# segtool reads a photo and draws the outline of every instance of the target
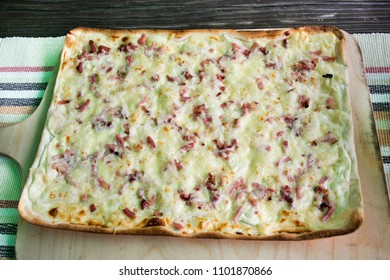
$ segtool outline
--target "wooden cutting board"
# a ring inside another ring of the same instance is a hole
[[[349,70],[356,148],[363,195],[365,220],[360,228],[352,234],[324,239],[305,241],[254,241],[195,239],[157,236],[118,236],[50,229],[32,225],[20,219],[18,227],[16,247],[17,259],[390,259],[390,210],[388,197],[371,108],[368,89],[366,83],[360,50],[355,40],[349,35],[345,33],[347,40],[347,62]],[[33,115],[22,123],[9,127],[0,129],[0,152],[9,155],[18,161],[22,168],[24,184],[27,177],[29,168],[33,162],[46,116],[47,109],[50,103],[56,76],[54,73],[46,91],[41,105]]]

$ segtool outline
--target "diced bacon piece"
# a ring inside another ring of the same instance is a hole
[[[217,81],[218,80],[222,82],[224,81],[225,77],[224,75],[220,74],[216,74]]]
[[[176,165],[177,170],[181,170],[183,167],[183,166],[180,162],[175,159],[174,161],[175,167]]]
[[[266,55],[270,52],[264,47],[260,47],[259,50],[265,55]]]
[[[91,84],[96,84],[97,82],[98,76],[95,72],[95,74],[93,74],[89,76],[89,80]]]
[[[290,175],[289,176],[288,174],[287,179],[290,183],[295,183],[296,182],[295,177],[294,177]]]
[[[290,143],[286,140],[285,139],[282,143],[284,151],[285,150],[288,148],[289,144]]]
[[[136,170],[134,170],[133,173],[127,175],[128,179],[130,183],[136,181],[140,180],[143,177],[144,173],[143,171],[140,172]]]
[[[214,139],[213,141],[216,145],[218,150],[216,153],[218,156],[223,158],[227,160],[229,159],[229,155],[230,153],[238,148],[238,144],[236,139],[234,139],[232,140],[230,145],[226,142],[222,142],[218,139]]]
[[[307,108],[309,107],[310,99],[308,96],[304,95],[299,95],[298,98],[298,109]]]
[[[281,188],[280,193],[281,196],[283,200],[284,200],[290,204],[290,206],[291,206],[293,202],[293,198],[290,196],[291,192],[290,186],[286,185],[285,186]]]
[[[317,62],[316,59],[312,59],[314,60],[302,60],[297,62],[294,66],[294,68],[300,71],[309,71],[313,70],[316,66]]]
[[[95,204],[91,204],[89,207],[91,213],[95,212],[96,210],[97,209]]]
[[[181,90],[179,94],[180,96],[180,100],[183,102],[185,102],[191,99],[191,97],[189,96],[185,96],[189,91],[189,89],[187,88],[185,88]]]
[[[80,112],[81,112],[85,111],[88,107],[90,103],[90,99],[88,99],[80,106],[78,107],[80,108],[78,108]]]
[[[81,193],[80,200],[84,202],[88,200],[86,199],[88,199],[86,194],[83,193],[82,195]]]
[[[282,43],[283,47],[287,49],[289,45],[289,43],[288,39],[283,39]]]
[[[96,179],[98,180],[99,186],[107,190],[109,190],[111,187],[112,186],[105,181],[103,180],[105,179],[100,178]]]
[[[127,65],[130,66],[133,61],[133,60],[131,55],[126,55],[126,57],[125,57]]]
[[[72,158],[73,154],[71,153],[69,149],[66,149],[64,153],[64,159],[68,164]]]
[[[181,150],[186,151],[188,151],[192,149],[193,147],[194,149],[195,143],[196,142],[192,142],[190,143],[189,143],[185,145],[182,147],[181,146]]]
[[[264,88],[264,83],[262,78],[257,78],[256,81],[257,86],[259,90],[263,90]]]
[[[266,68],[270,68],[275,69],[277,65],[277,64],[273,62],[269,62],[265,64]]]
[[[184,228],[185,227],[181,224],[177,222],[173,222],[173,226],[176,230],[180,230]]]
[[[156,196],[154,195],[150,198],[151,199],[147,201],[146,199],[142,199],[141,204],[141,209],[143,210],[153,205],[156,199]]]
[[[135,219],[136,218],[136,214],[127,208],[125,208],[122,210],[124,214],[128,217],[132,219]]]
[[[183,74],[185,78],[185,79],[190,80],[193,78],[193,75],[187,71],[184,71]]]
[[[116,134],[116,140],[121,147],[124,147],[124,141],[123,137],[119,134]]]
[[[142,46],[144,46],[146,43],[147,34],[145,33],[144,32],[138,40],[137,43]]]
[[[284,33],[285,36],[290,36],[290,34],[291,34],[289,30],[286,30]]]
[[[158,82],[160,77],[159,76],[157,73],[155,76],[154,74],[151,78],[151,81],[156,82]]]
[[[150,115],[150,111],[144,106],[140,106],[140,109],[148,115]]]
[[[309,53],[317,56],[321,55],[322,51],[321,53],[321,50],[317,50],[319,51],[310,51]]]
[[[251,47],[250,49],[250,53],[252,53],[259,49],[260,46],[259,45],[257,42],[254,42]]]
[[[297,186],[295,189],[295,191],[297,199],[302,199],[303,195],[303,188],[301,186]]]
[[[328,177],[326,176],[322,176],[319,181],[319,185],[323,185],[328,179]]]
[[[82,48],[82,52],[78,57],[78,59],[82,59],[86,57],[87,55],[87,49],[84,45]]]
[[[336,61],[336,57],[333,57],[325,56],[321,58],[324,60],[322,61],[332,62]]]
[[[233,195],[236,191],[242,191],[247,188],[247,185],[245,183],[243,178],[241,176],[232,186],[229,190],[229,195]]]
[[[253,103],[243,103],[241,107],[242,109],[243,115],[245,115],[255,110],[256,108],[256,104],[252,102]]]
[[[119,51],[127,53],[127,51],[128,53],[127,48],[125,44],[121,44],[118,48]]]
[[[314,192],[323,194],[327,194],[328,192],[328,190],[322,186],[317,186],[313,189],[314,191]]]
[[[284,133],[284,131],[279,131],[276,133],[276,137],[281,137]]]
[[[234,217],[233,218],[233,222],[238,222],[239,219],[242,214],[243,214],[244,210],[244,205],[240,205],[236,212]]]
[[[130,42],[128,45],[122,44],[118,47],[118,50],[122,52],[128,53],[133,50],[136,50],[138,46],[137,46]]]
[[[78,73],[82,73],[83,71],[83,62],[79,62],[79,63],[76,67],[76,69]]]
[[[253,206],[257,206],[258,203],[257,202],[256,198],[252,197],[249,197],[248,199],[250,204]]]
[[[102,45],[101,44],[98,48],[97,54],[108,54],[110,52],[110,48],[106,46]]]
[[[193,110],[193,119],[195,120],[202,115],[207,113],[207,109],[205,105],[206,104],[203,104],[199,105],[194,105]]]
[[[201,64],[201,65],[203,68],[207,65],[211,63],[215,63],[217,62],[213,59],[206,59],[202,61]]]
[[[200,69],[202,70],[199,70],[198,75],[199,75],[199,79],[200,83],[203,81],[206,75],[204,69]]]
[[[180,199],[181,199],[187,204],[185,205],[192,206],[193,203],[192,202],[193,194],[191,193],[185,193],[183,190],[179,190],[178,192]]]
[[[326,136],[320,141],[326,143],[334,144],[338,142],[338,140],[334,134],[330,131],[326,134]]]
[[[232,43],[232,49],[234,53],[238,53],[242,51],[242,47],[235,43]]]
[[[288,114],[288,115],[283,116],[283,121],[287,124],[289,128],[292,128],[295,121],[296,120],[292,115]]]
[[[271,146],[267,145],[266,147],[265,145],[265,150],[267,151],[271,151]]]
[[[93,40],[89,40],[90,52],[91,53],[95,53],[96,51],[96,47]]]
[[[330,218],[333,213],[335,209],[334,205],[332,203],[326,207],[328,208],[326,213],[325,213],[321,219],[322,221],[326,221]]]
[[[268,200],[272,199],[272,195],[274,192],[274,190],[263,185],[255,182],[253,183],[252,184],[252,190],[253,188],[252,194],[258,199],[265,199],[267,198]]]
[[[65,100],[60,100],[56,103],[60,105],[65,105],[70,103],[71,101],[71,99],[67,99]]]
[[[330,97],[326,99],[326,108],[329,109],[334,109],[335,107],[335,102],[333,98],[331,97]]]
[[[286,163],[291,161],[291,157],[287,156],[283,158],[282,162],[285,163]]]
[[[56,170],[59,173],[64,175],[64,174],[68,173],[69,167],[67,163],[63,162],[57,162],[52,164],[52,168]]]
[[[152,149],[155,149],[156,147],[156,145],[153,139],[151,138],[153,137],[148,136],[147,139],[148,144],[150,145]]]
[[[170,82],[174,82],[175,80],[175,78],[169,75],[166,75],[167,80]]]

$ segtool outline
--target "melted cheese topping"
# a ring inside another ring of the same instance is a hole
[[[108,227],[114,231],[143,227],[152,217],[158,217],[167,228],[179,233],[216,232],[257,236],[272,235],[281,232],[303,232],[337,228],[345,225],[349,212],[349,192],[351,169],[351,156],[348,146],[352,132],[351,119],[347,101],[346,67],[338,50],[340,42],[332,32],[310,34],[304,31],[291,30],[276,38],[243,39],[228,33],[193,32],[181,39],[170,33],[130,33],[119,38],[100,33],[81,33],[73,47],[65,54],[48,117],[46,128],[50,136],[36,168],[31,170],[32,183],[28,193],[33,209],[49,221]]]

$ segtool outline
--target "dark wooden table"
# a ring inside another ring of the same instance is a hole
[[[306,25],[334,25],[351,33],[390,32],[390,1],[261,1],[257,0],[249,1],[215,0],[185,1],[150,1],[144,0],[138,1],[94,0],[86,1],[54,0],[0,0],[0,37],[17,36],[27,36],[31,37],[44,36],[58,36],[65,35],[67,31],[75,27],[82,26],[106,28],[133,29],[145,28],[152,29],[222,28],[268,28],[291,27]]]

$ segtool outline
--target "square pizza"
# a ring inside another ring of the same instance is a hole
[[[363,217],[361,193],[354,147],[348,74],[348,66],[345,60],[345,35],[335,27],[303,27],[265,31],[203,30],[104,30],[85,28],[74,29],[67,35],[54,91],[38,152],[25,187],[19,207],[22,217],[32,223],[55,228],[118,234],[149,234],[194,237],[297,240],[324,237],[348,233],[358,229]]]

